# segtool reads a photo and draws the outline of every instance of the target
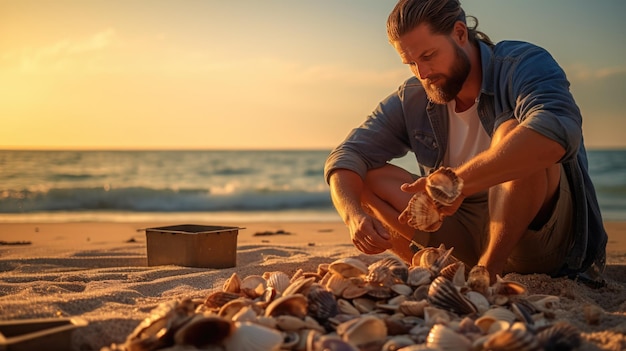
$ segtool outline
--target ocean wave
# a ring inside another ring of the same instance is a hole
[[[299,191],[259,191],[251,190],[243,192],[224,194],[211,194],[207,189],[158,189],[139,187],[129,187],[127,188],[74,188],[68,189],[56,188],[45,191],[5,191],[0,193],[0,213],[25,213],[55,211],[127,211],[150,212],[247,211],[272,211],[294,209],[325,209],[332,208],[332,202],[328,191],[311,192]]]

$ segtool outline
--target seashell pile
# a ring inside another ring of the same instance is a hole
[[[416,229],[428,232],[432,232],[436,231],[441,227],[443,219],[437,208],[441,206],[450,206],[460,195],[463,188],[463,180],[457,176],[451,168],[441,167],[429,175],[426,179],[426,186],[425,191],[416,193],[410,200],[406,210],[403,214],[406,218],[407,224]]]
[[[488,272],[478,265],[466,274],[465,265],[451,256],[452,249],[441,247],[419,250],[409,266],[393,255],[368,264],[357,258],[344,258],[319,266],[316,272],[297,271],[290,277],[282,272],[269,272],[259,276],[239,277],[236,272],[226,280],[222,289],[211,293],[204,300],[169,301],[154,309],[149,317],[140,323],[123,344],[112,345],[102,351],[200,350],[251,351],[284,350],[315,351],[332,350],[388,351],[443,350],[571,350],[581,345],[580,331],[566,322],[553,320],[560,298],[549,295],[530,295],[521,283],[499,279],[490,285]]]

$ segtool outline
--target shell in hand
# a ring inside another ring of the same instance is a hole
[[[455,172],[450,168],[441,167],[427,177],[426,186],[426,190],[435,203],[445,206],[450,206],[458,197],[461,193],[463,186],[463,180],[457,176]]]
[[[442,217],[438,211],[435,203],[426,192],[419,192],[412,197],[408,204],[408,217],[407,224],[416,229],[427,232],[432,232],[436,231],[441,227],[442,221]]]

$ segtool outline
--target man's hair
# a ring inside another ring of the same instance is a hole
[[[412,30],[422,23],[428,24],[433,34],[441,34],[446,35],[451,33],[456,22],[461,21],[467,26],[469,39],[473,44],[479,40],[484,42],[490,45],[494,44],[487,35],[480,31],[476,30],[478,23],[477,17],[471,16],[466,16],[472,19],[475,24],[471,27],[467,25],[465,11],[461,8],[459,0],[399,0],[389,16],[387,22],[387,34],[390,42],[398,41],[400,37]]]

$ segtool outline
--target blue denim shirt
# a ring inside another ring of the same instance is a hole
[[[480,48],[483,78],[478,107],[478,112],[482,125],[490,136],[501,123],[515,117],[521,124],[559,143],[565,150],[565,154],[560,161],[570,184],[575,208],[574,213],[575,243],[560,274],[569,275],[584,271],[594,263],[602,270],[605,264],[605,250],[607,239],[593,185],[588,173],[587,157],[583,142],[581,114],[569,90],[569,83],[564,72],[547,51],[530,43],[511,41],[504,41],[492,46],[480,42]],[[402,84],[399,89],[382,101],[364,123],[351,131],[344,141],[331,152],[325,164],[326,181],[334,169],[351,169],[364,178],[367,170],[383,166],[390,160],[406,155],[408,151],[414,152],[422,175],[442,165],[448,142],[448,118],[446,106],[431,103],[417,78],[411,77]]]

